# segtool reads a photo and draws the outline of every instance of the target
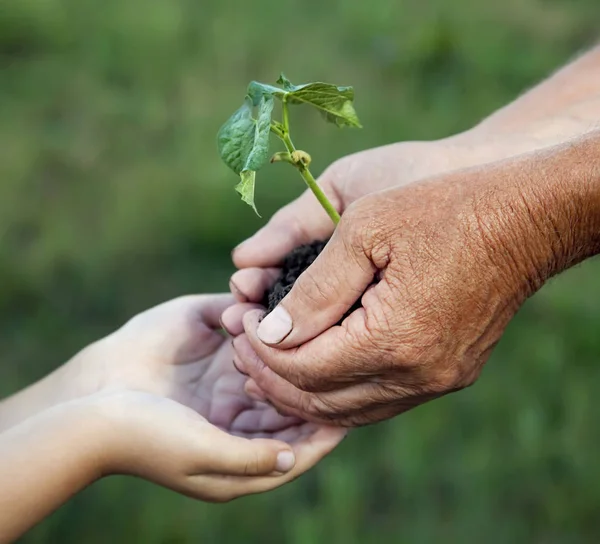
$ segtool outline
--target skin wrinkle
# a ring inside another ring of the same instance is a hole
[[[473,384],[521,303],[573,256],[573,248],[584,247],[590,224],[600,224],[600,197],[582,205],[582,179],[599,169],[589,169],[590,152],[578,147],[578,158],[567,145],[437,177],[418,184],[373,194],[350,206],[320,263],[320,271],[335,273],[340,261],[348,262],[343,281],[352,285],[352,274],[363,278],[367,262],[383,272],[378,275],[379,283],[362,296],[363,307],[345,320],[338,334],[335,327],[326,332],[336,345],[314,339],[295,349],[291,341],[283,347],[266,350],[246,327],[253,344],[267,365],[277,369],[283,379],[307,389],[328,391],[316,393],[301,392],[265,373],[258,379],[266,385],[265,393],[297,414],[344,423],[365,424],[403,412],[421,403]],[[322,290],[330,293],[326,306],[335,304],[335,291],[331,286]],[[597,214],[582,219],[579,214]],[[600,133],[595,135],[600,147]]]
[[[342,241],[346,248],[350,256],[365,255],[373,265],[372,271],[374,275],[377,270],[385,269],[389,265],[392,249],[388,243],[390,236],[389,230],[390,226],[380,219],[383,214],[367,214],[366,218],[359,212],[355,212],[356,208],[351,206],[347,213],[349,216],[346,221],[342,233]],[[362,266],[361,261],[357,259],[356,263]],[[372,197],[364,197],[365,200]]]
[[[528,195],[523,191],[518,191],[521,204],[527,212],[532,226],[538,230],[541,245],[547,240],[547,257],[536,266],[532,266],[538,270],[537,286],[538,290],[554,270],[558,268],[560,263],[568,253],[570,246],[563,243],[559,221],[553,217],[551,210],[559,208],[559,201],[552,193],[546,189],[545,199],[537,193],[534,177],[526,171],[525,173],[530,181]],[[556,172],[553,168],[551,172],[544,170],[543,174],[545,178],[551,177],[555,183],[558,177]],[[536,203],[543,213],[536,213],[535,208]],[[568,228],[564,236],[570,236],[571,232]]]
[[[331,421],[352,426],[363,424],[364,426],[365,422],[360,423],[354,416],[369,416],[370,413],[376,411],[380,408],[389,408],[390,401],[396,400],[399,394],[409,394],[409,389],[402,389],[397,384],[389,385],[380,382],[376,383],[373,382],[354,385],[347,390],[347,402],[349,406],[347,411],[340,413],[340,407],[344,405],[343,403],[328,400],[324,403],[324,398],[318,397],[313,401],[314,411],[311,415],[323,414]],[[369,403],[368,408],[357,404],[355,399],[368,399]]]
[[[310,284],[306,283],[300,283],[295,287],[299,291],[299,295],[302,299],[304,303],[308,302],[310,307],[318,307],[323,300],[327,300],[328,298],[327,294],[339,286],[339,283],[336,278],[315,278],[313,275],[314,271],[309,268],[304,273],[310,278]],[[342,303],[336,303],[336,306],[340,304],[340,311],[343,312],[345,308]],[[306,285],[314,285],[314,289],[307,289]],[[335,301],[339,300],[337,297]]]
[[[371,274],[374,279],[377,268],[370,258],[369,260],[369,264],[365,263],[365,259],[360,259],[359,256],[364,255],[363,244],[356,240],[347,241],[345,237],[342,239],[346,250],[345,255],[349,257],[354,265],[358,267],[366,274]],[[359,298],[364,293],[359,291],[355,300]]]
[[[473,205],[473,218],[478,235],[482,242],[481,246],[491,267],[486,267],[488,274],[488,282],[498,283],[501,290],[509,293],[515,289],[515,279],[521,268],[515,250],[519,245],[515,235],[510,232],[515,229],[505,219],[507,209],[512,210],[509,216],[516,217],[514,211],[502,201],[497,199],[503,191],[495,197],[491,196],[496,193],[495,187],[491,191],[474,200]],[[495,200],[490,203],[490,196]],[[512,270],[513,272],[504,272],[504,270]]]
[[[520,283],[524,286],[521,295],[524,299],[528,297],[539,289],[543,284],[543,280],[536,260],[535,249],[526,249],[527,245],[523,247],[519,238],[518,229],[516,228],[504,239],[499,240],[504,252],[510,257],[510,260],[513,265],[510,269],[512,278],[511,284],[517,285]],[[523,211],[511,201],[505,203],[505,207],[513,217],[518,218],[523,215]],[[538,241],[538,246],[542,246],[542,242]],[[536,226],[533,230],[539,230]],[[538,232],[538,236],[542,233]]]

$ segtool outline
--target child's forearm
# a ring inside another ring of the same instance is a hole
[[[97,391],[99,378],[95,373],[93,364],[88,364],[94,344],[78,354],[71,360],[42,379],[7,398],[0,401],[0,433],[49,408],[93,393]]]
[[[87,410],[61,405],[29,419],[0,434],[0,543],[12,542],[75,494],[100,476],[99,425],[94,424],[95,418]]]

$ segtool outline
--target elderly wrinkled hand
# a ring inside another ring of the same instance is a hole
[[[473,383],[505,328],[526,298],[542,286],[548,277],[597,252],[600,212],[600,134],[596,132],[573,142],[493,164],[462,171],[361,198],[345,211],[341,223],[323,252],[299,279],[280,305],[260,323],[261,310],[250,311],[243,316],[244,333],[235,338],[236,366],[251,378],[245,388],[257,398],[266,398],[282,412],[318,421],[332,421],[344,425],[358,425],[388,418],[422,403]],[[363,306],[338,323],[359,298]],[[229,323],[229,327],[241,332],[241,323]]]

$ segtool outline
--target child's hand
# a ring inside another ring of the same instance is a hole
[[[240,434],[267,433],[284,430],[303,422],[295,418],[281,416],[269,405],[251,400],[244,392],[245,378],[238,373],[233,365],[234,356],[231,339],[220,333],[220,317],[224,310],[235,302],[231,295],[200,295],[180,297],[139,314],[114,333],[82,351],[68,364],[77,369],[79,389],[88,393],[117,388],[140,390],[177,401],[199,413],[212,423],[228,431]],[[244,307],[235,309],[243,312]]]
[[[112,474],[129,474],[144,478],[189,496],[210,501],[227,501],[239,496],[269,490],[291,480],[312,466],[338,443],[342,435],[338,429],[322,428],[307,437],[301,437],[291,446],[280,441],[260,439],[253,440],[232,436],[210,424],[196,412],[170,399],[138,391],[106,391],[53,406],[14,425],[0,435],[0,544],[12,542],[78,492],[100,477]]]
[[[19,393],[0,402],[0,432],[50,407],[108,389],[120,388],[140,390],[173,399],[193,409],[217,425],[227,429],[242,432],[269,431],[278,430],[298,421],[280,416],[266,405],[252,402],[243,392],[243,378],[234,370],[232,348],[228,339],[219,332],[219,319],[223,310],[233,303],[233,298],[228,295],[199,295],[182,297],[165,303],[139,314],[114,333],[90,345],[57,370]]]
[[[86,348],[60,369],[29,389],[0,405],[0,417],[11,426],[53,406],[73,402],[101,402],[117,425],[111,443],[120,447],[109,463],[108,472],[130,472],[195,496],[209,498],[215,489],[215,478],[220,482],[215,500],[268,489],[298,476],[331,451],[344,435],[343,430],[319,426],[279,414],[270,405],[250,399],[244,391],[245,378],[234,369],[231,339],[219,332],[221,313],[235,301],[230,295],[183,296],[139,314],[114,333]],[[282,477],[264,476],[275,470],[277,453],[285,449],[295,454],[295,468]],[[203,467],[213,474],[227,474],[226,479],[204,476]],[[234,475],[244,471],[263,476],[257,479]],[[252,437],[286,441],[292,448],[280,441],[253,442]],[[206,495],[202,495],[201,481],[208,485]],[[184,475],[196,475],[191,480]]]
[[[290,445],[276,440],[264,439],[250,439],[234,436],[217,428],[193,410],[169,399],[142,392],[120,390],[87,397],[72,405],[76,409],[92,408],[91,419],[98,421],[102,445],[99,470],[103,474],[129,474],[141,477],[192,497],[204,500],[222,502],[244,495],[267,491],[293,479],[311,467],[338,444],[344,434],[337,429],[312,426],[306,436],[300,436]]]

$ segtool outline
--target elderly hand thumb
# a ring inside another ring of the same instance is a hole
[[[264,343],[270,345],[278,344],[286,338],[291,332],[293,328],[293,322],[291,316],[284,307],[280,304],[262,320],[257,329],[257,337]]]

